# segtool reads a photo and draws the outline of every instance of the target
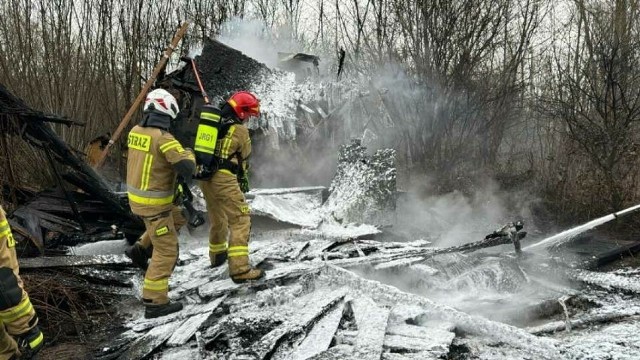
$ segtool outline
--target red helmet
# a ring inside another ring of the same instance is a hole
[[[232,108],[239,119],[244,121],[251,116],[260,116],[260,105],[259,101],[256,96],[251,93],[247,91],[239,91],[232,95],[227,102]]]

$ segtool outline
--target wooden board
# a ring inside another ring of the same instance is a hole
[[[154,327],[150,331],[133,341],[131,345],[117,358],[119,360],[143,359],[164,343],[179,327],[182,323],[182,321],[176,321]]]
[[[380,359],[383,351],[383,344],[390,312],[388,309],[380,307],[369,297],[363,297],[355,299],[350,303],[354,314],[358,331],[354,346],[354,357],[363,360],[376,360]]]
[[[65,267],[92,266],[133,266],[130,259],[123,255],[101,255],[87,256],[81,255],[79,256],[60,256],[46,257],[24,258],[20,259],[20,269],[27,269],[56,268]]]
[[[167,346],[180,346],[185,344],[200,328],[203,324],[212,314],[214,310],[212,310],[199,314],[193,316],[184,321],[181,325],[171,336],[167,342]]]
[[[344,303],[340,303],[324,317],[319,320],[299,346],[289,355],[291,359],[300,360],[304,360],[319,354],[328,349],[338,328],[344,312]]]
[[[300,309],[299,313],[288,321],[265,335],[257,342],[253,345],[251,351],[259,359],[264,359],[269,357],[274,351],[283,337],[288,336],[304,331],[310,326],[319,318],[323,316],[345,297],[348,291],[345,287],[329,292],[308,296],[294,304]]]
[[[244,284],[235,284],[229,279],[216,281],[203,285],[198,290],[199,297],[208,298],[217,296],[237,290],[242,288],[262,286],[267,283],[283,279],[294,278],[313,272],[319,272],[321,267],[319,264],[301,263],[294,263],[292,264],[280,267],[267,271],[265,278],[257,281]]]

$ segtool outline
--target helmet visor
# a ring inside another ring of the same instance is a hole
[[[251,116],[256,116],[256,117],[260,115],[260,106],[258,105],[256,106],[248,107],[244,107],[243,110],[249,114]]]

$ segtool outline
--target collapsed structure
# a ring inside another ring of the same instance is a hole
[[[108,182],[86,163],[83,158],[58,136],[50,124],[55,123],[70,126],[77,126],[81,125],[69,119],[34,110],[0,84],[0,129],[4,141],[2,151],[7,162],[5,166],[7,179],[3,179],[3,198],[12,199],[21,204],[12,212],[12,216],[9,220],[13,229],[23,238],[28,240],[40,249],[44,248],[44,238],[49,241],[49,246],[64,244],[72,245],[81,242],[111,239],[119,239],[126,235],[136,237],[140,235],[143,229],[141,221],[130,213],[126,200],[126,196],[116,193]],[[11,157],[5,136],[20,137],[38,151],[52,171],[56,184],[55,188],[37,193],[29,193],[18,187],[15,179],[20,165],[11,163]]]

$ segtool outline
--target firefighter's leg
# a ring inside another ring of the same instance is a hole
[[[24,291],[22,281],[19,276],[17,257],[15,251],[15,241],[12,235],[7,221],[1,209],[0,210],[0,319],[3,327],[9,335],[15,336],[18,340],[18,346],[25,352],[35,353],[43,346],[43,335],[38,326],[38,319],[29,298],[28,294]]]
[[[187,221],[182,212],[182,208],[177,206],[173,206],[171,213],[173,217],[175,229],[178,231],[187,223]],[[148,248],[152,245],[151,238],[149,232],[145,231],[141,236],[138,241],[144,248]]]
[[[180,231],[180,230],[187,222],[187,221],[182,212],[182,208],[178,207],[179,206],[174,206],[171,211],[172,217],[173,215],[174,224],[176,231]],[[142,246],[142,247],[146,249],[152,246],[151,238],[149,232],[145,231],[141,236],[138,241]]]
[[[17,344],[13,338],[5,331],[4,325],[0,324],[0,360],[11,359],[13,355],[18,355],[18,349]]]
[[[185,217],[183,212],[183,208],[178,206],[173,206],[172,210],[172,214],[175,228],[179,232],[182,227],[187,223],[187,219]]]
[[[125,250],[125,254],[131,259],[134,264],[143,270],[147,271],[149,261],[152,256],[153,248],[150,235],[148,231],[145,231],[136,243]],[[172,209],[172,214],[173,216],[175,229],[178,231],[185,225],[187,221],[183,215],[181,207],[175,206]]]
[[[227,215],[229,225],[230,233],[229,247],[227,252],[229,261],[229,272],[231,277],[234,282],[243,282],[258,279],[264,276],[264,272],[260,269],[255,269],[250,266],[249,261],[249,249],[248,245],[250,233],[250,216],[249,207],[237,183],[227,183],[225,184],[219,184],[221,192],[226,200],[223,202],[222,207]]]
[[[178,257],[178,240],[172,214],[170,212],[151,218],[144,218],[146,230],[150,235],[153,247],[153,253],[151,261],[145,275],[143,290],[143,299],[146,305],[159,305],[169,303],[168,292],[168,284],[169,278],[172,273]]]
[[[145,231],[141,236],[139,240],[125,250],[125,254],[131,259],[132,263],[141,269],[145,271],[148,269],[149,259],[151,258],[153,249],[150,236],[148,231]]]
[[[227,217],[222,207],[223,203],[218,192],[215,184],[211,181],[201,182],[201,188],[206,201],[208,216],[211,224],[209,238],[209,254],[211,266],[216,267],[225,264],[227,257],[227,246],[228,226]]]
[[[141,236],[138,242],[144,249],[151,247],[152,244],[150,235],[149,235],[148,231],[145,231]]]

